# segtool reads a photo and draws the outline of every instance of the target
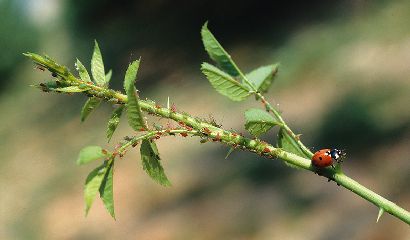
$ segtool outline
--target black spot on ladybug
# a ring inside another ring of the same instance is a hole
[[[322,157],[319,157],[319,160],[322,160]]]

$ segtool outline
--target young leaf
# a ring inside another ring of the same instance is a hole
[[[99,189],[100,197],[101,198],[103,202],[105,207],[112,217],[115,219],[114,205],[113,194],[113,175],[114,161],[112,161],[112,162],[108,167],[107,165],[107,170],[102,181],[101,185]]]
[[[112,75],[112,71],[111,68],[105,76],[105,78],[107,85],[108,85],[111,79]]]
[[[143,139],[142,142],[140,150],[143,167],[143,168],[150,177],[155,181],[164,186],[170,186],[171,184],[167,177],[161,164],[160,161],[159,153],[156,145],[155,142],[149,141],[151,140]]]
[[[80,152],[76,162],[77,162],[78,165],[82,165],[90,162],[96,160],[104,158],[108,156],[108,152],[100,147],[101,146],[88,146],[84,148],[83,148]]]
[[[107,133],[108,142],[109,142],[120,121],[120,118],[122,114],[124,107],[122,104],[121,106],[114,110],[111,116],[111,117],[108,122]]]
[[[81,88],[78,86],[67,86],[69,87],[55,88],[53,89],[54,91],[70,93],[79,92],[83,92],[89,90],[89,88],[87,87]]]
[[[104,165],[98,167],[92,171],[90,173],[87,177],[85,184],[84,191],[84,198],[86,207],[85,210],[86,217],[91,207],[96,195],[99,190],[105,174],[106,170],[105,164],[102,164]]]
[[[245,127],[252,135],[257,136],[258,136],[265,133],[269,130],[274,126],[276,125],[280,125],[270,114],[263,110],[259,109],[250,109],[245,112],[245,118],[246,120]]]
[[[81,122],[85,121],[85,120],[94,108],[98,107],[101,102],[101,99],[94,97],[90,97],[86,102],[83,107],[81,111]]]
[[[81,60],[77,59],[76,66],[76,68],[79,74],[81,79],[85,82],[91,82],[91,80],[89,74],[87,70],[84,66],[80,61]]]
[[[125,75],[124,86],[128,99],[127,105],[127,113],[129,125],[135,130],[138,131],[142,128],[146,129],[146,128],[141,111],[136,93],[136,90],[134,85],[135,83],[138,70],[140,61],[136,60],[130,64],[127,70]]]
[[[204,62],[201,66],[201,70],[210,82],[213,87],[221,94],[229,98],[234,101],[241,101],[247,98],[250,94],[248,88],[243,85],[226,73],[222,71],[216,67],[208,63]]]
[[[247,74],[246,73],[246,78],[255,86],[258,91],[263,93],[268,91],[268,90],[270,86],[273,82],[275,76],[278,70],[278,64],[272,64],[274,65],[263,66],[258,68]]]
[[[295,154],[301,157],[307,158],[310,159],[310,157],[304,154],[295,141],[283,128],[281,128],[278,133],[278,137],[277,141],[278,143],[278,147],[283,149],[284,150]],[[285,162],[286,165],[296,168],[300,168],[292,164]]]
[[[98,86],[106,86],[105,72],[104,67],[102,56],[97,41],[95,41],[95,45],[93,54],[91,62],[91,70],[93,78],[95,82]]]
[[[207,27],[207,21],[203,26],[201,30],[201,33],[203,44],[211,59],[215,61],[219,67],[220,67],[230,75],[234,77],[239,76],[240,76],[240,73],[232,59],[230,55],[227,53]]]

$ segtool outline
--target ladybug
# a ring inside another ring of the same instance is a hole
[[[317,167],[322,168],[330,166],[334,167],[333,166],[333,161],[340,162],[341,162],[341,158],[345,155],[345,152],[341,150],[335,149],[323,149],[316,152],[315,153],[312,158],[312,164]]]

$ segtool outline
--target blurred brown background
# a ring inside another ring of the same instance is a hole
[[[1,0],[0,5],[0,110],[0,239],[333,239],[410,239],[410,227],[386,213],[376,225],[377,208],[346,190],[308,172],[288,168],[279,161],[261,159],[249,153],[234,152],[228,160],[224,159],[227,147],[216,144],[200,144],[198,139],[164,138],[158,142],[165,169],[173,184],[169,189],[155,184],[142,170],[137,149],[116,164],[114,186],[117,221],[112,220],[97,198],[88,218],[84,218],[82,187],[88,173],[94,166],[77,167],[75,161],[78,151],[85,145],[112,146],[131,131],[124,118],[110,145],[105,141],[105,129],[111,108],[106,104],[92,114],[88,121],[80,125],[79,112],[85,97],[44,94],[28,85],[52,78],[36,69],[21,53],[29,51],[47,54],[73,69],[76,56],[88,67],[94,39],[99,41],[107,68],[113,68],[112,87],[120,90],[125,69],[129,61],[143,56],[138,85],[142,97],[150,97],[165,106],[167,96],[182,110],[204,118],[211,114],[225,128],[243,131],[243,111],[250,107],[260,106],[251,99],[243,103],[235,103],[216,93],[199,71],[200,62],[209,61],[201,44],[199,30],[207,19],[211,29],[243,70],[248,71],[260,65],[281,61],[280,73],[267,97],[282,111],[285,118],[296,132],[303,133],[302,140],[314,150],[326,147],[344,148],[349,153],[344,165],[346,174],[409,210],[410,206],[410,29],[410,1],[405,1],[321,1],[259,2],[239,1],[234,4],[217,1],[109,1]],[[272,132],[263,138],[274,143],[276,133]]]

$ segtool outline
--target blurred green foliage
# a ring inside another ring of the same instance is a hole
[[[402,137],[408,132],[409,128],[410,119],[407,119],[400,123],[391,127],[385,127],[389,124],[383,119],[383,112],[378,112],[378,107],[381,102],[389,101],[389,99],[393,99],[400,90],[393,88],[385,87],[376,89],[370,96],[364,96],[363,93],[367,89],[355,89],[341,99],[335,104],[331,106],[326,114],[318,131],[317,142],[322,146],[343,146],[348,152],[365,153],[371,149],[396,141]],[[366,162],[368,159],[364,159]]]
[[[24,8],[20,5],[24,3],[20,1],[4,0],[0,2],[0,14],[1,18],[0,25],[0,49],[2,49],[2,53],[0,55],[0,94],[6,89],[8,84],[14,80],[11,78],[12,74],[19,70],[19,65],[24,61],[20,54],[29,50],[36,50],[38,43],[38,33],[34,26],[24,14]]]

